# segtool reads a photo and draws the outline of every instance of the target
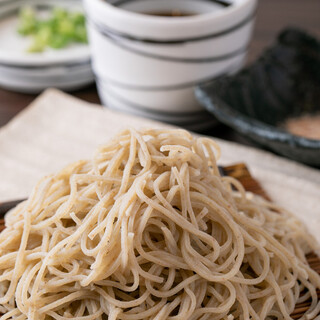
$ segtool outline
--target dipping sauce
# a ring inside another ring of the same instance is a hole
[[[307,115],[296,118],[292,118],[287,120],[284,125],[285,129],[292,134],[299,136],[301,136],[309,139],[320,140],[320,114],[316,114],[318,115]]]
[[[140,12],[147,15],[157,16],[168,17],[180,17],[193,16],[198,14],[193,12],[188,12],[177,9],[173,9],[175,10],[166,11],[152,12]]]

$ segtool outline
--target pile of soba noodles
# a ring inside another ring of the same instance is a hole
[[[302,319],[315,319],[320,311],[316,290],[320,288],[320,276],[307,265],[305,255],[318,247],[303,225],[292,215],[270,203],[246,193],[238,182],[228,177],[220,177],[216,162],[220,149],[206,137],[197,139],[184,130],[146,130],[142,132],[127,129],[108,144],[101,146],[91,161],[80,161],[67,167],[58,174],[41,179],[28,200],[6,215],[6,230],[0,234],[0,313],[4,314],[1,319],[27,319],[32,320],[61,319],[122,319],[129,320],[144,319],[201,320],[236,319],[289,319],[297,303],[311,299],[310,307]]]

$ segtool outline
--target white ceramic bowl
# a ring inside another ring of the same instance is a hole
[[[253,27],[257,0],[234,0],[231,6],[226,7],[219,5],[213,1],[203,0],[84,0],[85,9],[87,13],[89,33],[94,71],[99,84],[99,92],[103,103],[112,108],[123,110],[124,100],[128,103],[127,111],[134,113],[133,105],[139,105],[146,110],[145,115],[151,112],[158,114],[160,121],[162,111],[166,114],[179,114],[202,111],[201,107],[194,97],[194,87],[198,84],[219,76],[239,70],[243,66]],[[179,17],[165,17],[148,15],[140,12],[154,12],[168,10],[176,8],[197,14],[191,16]],[[114,99],[115,93],[118,98],[118,102]]]

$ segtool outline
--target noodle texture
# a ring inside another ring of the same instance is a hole
[[[320,305],[317,294],[320,284],[320,276],[307,265],[306,254],[318,250],[318,245],[302,224],[291,214],[269,202],[245,192],[239,182],[228,177],[221,177],[216,162],[220,149],[211,139],[195,137],[183,130],[149,130],[139,131],[127,130],[118,135],[109,143],[100,147],[91,161],[80,161],[69,166],[56,175],[46,177],[39,182],[29,199],[8,213],[5,220],[6,228],[0,235],[0,307],[1,319],[37,320],[58,319],[92,320],[97,319],[209,320],[290,319],[296,304],[310,300],[310,307],[301,319],[319,319]]]

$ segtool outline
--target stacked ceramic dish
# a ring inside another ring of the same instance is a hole
[[[92,73],[90,55],[88,45],[80,44],[71,45],[66,48],[59,50],[49,49],[42,53],[27,53],[30,39],[21,37],[17,32],[19,10],[22,6],[31,5],[43,12],[48,11],[54,6],[66,7],[71,10],[82,10],[81,2],[77,0],[0,0],[0,86],[20,92],[37,93],[49,87],[54,87],[65,90],[71,90],[79,88],[88,84],[94,81],[94,77]]]
[[[149,0],[84,0],[85,8],[87,14],[93,64],[101,99],[108,107],[129,113],[180,125],[189,129],[200,129],[209,125],[215,120],[198,103],[194,94],[194,86],[227,73],[235,72],[241,68],[245,60],[247,48],[251,37],[257,0],[163,0],[159,1]],[[171,17],[154,14],[179,9],[192,14],[181,17]]]

